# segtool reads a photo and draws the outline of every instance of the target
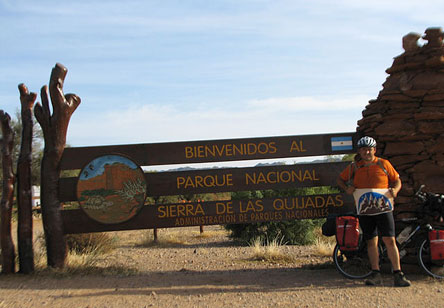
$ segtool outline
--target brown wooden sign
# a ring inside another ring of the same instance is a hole
[[[145,173],[145,178],[147,185],[147,196],[153,196],[179,195],[188,194],[243,191],[273,189],[280,189],[302,187],[335,186],[338,174],[347,166],[348,162],[334,162],[332,163],[318,163],[240,168],[214,169],[170,172],[151,172]],[[60,198],[62,202],[71,201],[77,201],[76,190],[77,178],[62,178],[60,181]]]
[[[140,166],[213,162],[293,157],[302,157],[350,153],[354,153],[355,133],[338,133],[336,134],[308,135],[274,137],[216,140],[162,143],[105,146],[66,148],[63,155],[61,163],[62,169],[79,169],[97,157],[102,155],[117,154],[128,156]]]
[[[329,213],[350,212],[354,209],[353,201],[347,196],[340,194],[302,196],[283,198],[248,200],[230,200],[209,202],[170,204],[151,206],[142,206],[145,196],[189,195],[200,193],[210,193],[325,186],[335,186],[337,176],[347,163],[343,162],[278,165],[242,168],[196,169],[187,171],[155,172],[142,172],[141,166],[277,158],[352,153],[355,136],[353,133],[293,136],[206,141],[72,148],[65,149],[61,164],[63,170],[72,169],[82,169],[78,178],[61,178],[59,182],[59,198],[61,202],[76,201],[80,203],[81,209],[63,211],[64,233],[73,233],[203,225],[244,223],[298,219],[309,219],[326,217]]]
[[[344,213],[353,211],[354,205],[351,196],[340,194],[324,194],[326,195],[284,197],[280,198],[266,199],[213,201],[209,202],[195,202],[149,206],[144,206],[137,216],[130,220],[119,224],[105,224],[92,220],[81,210],[67,210],[62,212],[65,225],[65,233],[100,232],[104,231],[161,228],[180,227],[206,225],[216,225],[290,220],[301,219],[313,219],[322,218],[332,213]]]

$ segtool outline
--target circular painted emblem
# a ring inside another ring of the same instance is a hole
[[[86,165],[82,170],[79,176],[77,186],[77,194],[78,200],[83,211],[91,218],[101,223],[112,224],[124,222],[135,216],[144,203],[146,195],[146,182],[142,169],[129,159],[119,155],[106,155],[97,158]]]

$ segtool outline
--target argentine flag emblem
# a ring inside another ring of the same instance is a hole
[[[350,136],[346,136],[342,137],[332,137],[331,139],[331,143],[332,151],[337,151],[352,150],[353,148],[352,137]]]

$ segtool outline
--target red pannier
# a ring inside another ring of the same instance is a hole
[[[336,219],[336,239],[341,251],[350,251],[357,250],[359,245],[359,221],[357,217],[351,216],[338,216]]]
[[[431,260],[434,261],[443,261],[444,259],[444,230],[433,230],[428,232],[428,235],[430,243],[430,248]]]

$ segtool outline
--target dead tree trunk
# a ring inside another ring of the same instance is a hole
[[[41,199],[42,215],[47,251],[47,262],[48,266],[59,268],[64,267],[67,254],[66,242],[64,238],[63,225],[61,214],[61,207],[58,195],[58,185],[60,174],[60,162],[66,142],[66,137],[69,121],[73,113],[81,101],[77,95],[73,94],[63,94],[63,83],[67,73],[67,69],[62,65],[58,63],[53,69],[50,77],[49,90],[53,112],[51,116],[49,105],[48,92],[48,86],[42,87],[41,92],[42,106],[38,102],[34,111],[38,122],[41,125],[45,141],[41,172]]]
[[[32,147],[33,127],[32,110],[36,97],[36,93],[30,93],[24,83],[18,86],[20,93],[21,108],[22,130],[21,146],[17,166],[17,187],[18,225],[17,234],[18,236],[19,272],[25,274],[32,273],[34,270],[33,237],[32,231],[33,229],[32,210],[31,172],[32,154]]]
[[[15,180],[12,166],[13,166],[12,150],[13,150],[14,133],[10,123],[11,119],[9,115],[2,110],[0,110],[0,119],[3,137],[2,142],[2,157],[3,179],[3,185],[2,196],[0,205],[1,223],[1,233],[0,237],[1,241],[2,269],[2,273],[8,274],[15,272],[15,249],[11,234],[11,220],[13,201],[14,184]]]

